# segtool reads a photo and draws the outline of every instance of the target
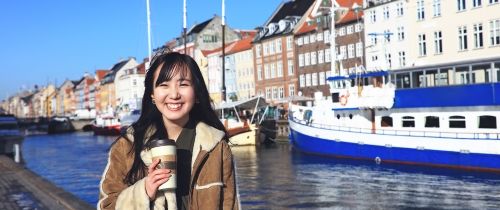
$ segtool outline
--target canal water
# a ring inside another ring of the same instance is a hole
[[[371,161],[360,161],[309,156],[295,151],[287,144],[280,144],[270,147],[233,147],[237,168],[237,177],[243,209],[405,209],[409,208],[436,209],[500,209],[500,174],[495,174],[399,165],[382,164],[378,165]],[[53,135],[39,135],[26,137],[23,148],[23,156],[28,168],[93,205],[97,203],[99,181],[107,160],[107,150],[115,138],[98,136],[83,132],[78,133]]]

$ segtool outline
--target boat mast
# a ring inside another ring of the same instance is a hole
[[[187,11],[186,0],[184,0],[183,3],[183,30],[184,46],[184,54],[187,54]]]
[[[150,5],[149,0],[146,0],[147,12],[147,26],[148,44],[148,62],[146,62],[146,71],[149,70],[151,59],[151,31],[150,24],[151,26],[150,19]]]
[[[337,3],[336,0],[331,0],[330,13],[331,17],[331,21],[330,40],[330,55],[332,56],[331,63],[331,75],[341,76],[340,75],[340,70],[338,75],[336,74],[336,70],[337,54],[335,50],[336,43],[335,42],[336,35],[335,26],[335,12],[337,8],[336,7]]]
[[[225,2],[226,1],[222,0],[222,92],[221,96],[222,102],[226,101],[226,95],[225,76]]]

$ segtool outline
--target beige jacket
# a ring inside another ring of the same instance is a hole
[[[194,210],[201,209],[226,209],[230,210],[235,209],[239,209],[239,205],[236,187],[234,163],[231,151],[229,145],[222,139],[225,133],[201,122],[196,125],[196,133],[191,166],[192,170],[190,209]],[[145,177],[129,187],[123,180],[132,166],[133,160],[133,154],[129,153],[132,146],[133,136],[130,132],[127,136],[129,140],[122,137],[111,147],[109,154],[108,163],[101,179],[99,201],[97,205],[97,209],[150,209],[150,203],[154,209],[165,209],[165,198],[161,193],[157,193],[157,197],[154,201],[150,201],[146,193],[145,186]],[[150,151],[144,149],[141,153],[141,158],[147,166],[152,162]],[[154,129],[151,129],[146,133],[151,134]],[[147,134],[145,139],[149,139]]]

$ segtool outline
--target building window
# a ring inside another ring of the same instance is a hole
[[[396,5],[397,14],[398,16],[402,16],[404,15],[403,4],[402,2],[398,2]]]
[[[305,66],[309,66],[310,64],[310,53],[305,53],[304,60],[304,64]]]
[[[327,63],[331,61],[330,50],[325,50],[325,62],[327,62]]]
[[[340,46],[340,55],[338,59],[340,60],[341,59],[346,59],[347,50],[346,46]]]
[[[324,33],[324,43],[330,43],[330,39],[331,39],[329,30],[326,30],[322,33]]]
[[[311,65],[315,65],[317,63],[316,52],[311,52]]]
[[[284,98],[284,88],[283,87],[279,87],[278,97],[281,99]]]
[[[317,86],[318,84],[318,78],[316,77],[318,77],[317,73],[312,73],[312,79],[311,77],[312,81],[312,86]]]
[[[467,49],[467,30],[466,26],[461,26],[458,28],[459,40],[459,50],[461,50],[462,51]]]
[[[495,116],[491,116],[486,115],[482,116],[479,116],[479,128],[496,129],[497,127],[496,117]]]
[[[354,26],[352,25],[348,26],[347,27],[347,34],[352,34],[354,31]]]
[[[271,99],[271,88],[266,88],[266,99]]]
[[[270,79],[270,74],[269,65],[267,64],[264,65],[265,79]]]
[[[475,0],[471,1],[473,2],[473,7],[475,8],[476,7],[480,7],[482,4],[482,0]]]
[[[500,1],[500,0],[489,0],[489,4],[499,3]]]
[[[316,37],[317,41],[323,41],[323,33],[319,32],[321,33],[317,33],[317,39]]]
[[[259,81],[262,80],[262,69],[261,65],[258,65],[257,68],[257,76]]]
[[[355,32],[360,32],[362,28],[362,27],[361,23],[357,23],[355,26]]]
[[[418,36],[419,44],[418,42],[419,48],[419,55],[422,56],[426,56],[426,39],[425,34],[419,34]]]
[[[387,6],[383,8],[384,19],[387,19],[385,20],[389,19],[389,6]]]
[[[417,20],[421,20],[425,19],[424,2],[424,0],[417,0]]]
[[[318,63],[321,64],[324,62],[324,51],[323,50],[319,50],[318,53]]]
[[[377,45],[377,37],[375,36],[371,36],[371,43],[373,46]]]
[[[293,84],[291,84],[288,86],[289,90],[289,96],[291,96],[295,95],[295,85]]]
[[[277,64],[277,77],[283,77],[283,65],[282,61],[278,61]]]
[[[293,60],[288,60],[288,75],[294,75],[294,67]]]
[[[310,37],[310,43],[315,43],[316,41],[316,35],[315,34],[311,34]]]
[[[403,41],[405,38],[404,28],[405,27],[401,26],[397,28],[398,39],[399,41]]]
[[[303,54],[299,54],[299,67],[303,67],[304,65],[304,55]]]
[[[319,85],[324,85],[326,80],[325,77],[325,72],[319,72]]]
[[[308,37],[307,35],[303,37],[303,39],[304,45],[309,44],[309,35]]]
[[[434,17],[442,16],[441,15],[441,0],[433,0],[433,5]]]
[[[390,30],[384,30],[385,41],[388,42],[390,42],[391,41],[390,36],[391,35]]]
[[[439,117],[437,116],[426,116],[425,119],[425,127],[428,128],[438,128],[440,127],[439,122]]]
[[[348,52],[347,50],[348,56],[348,58],[353,58],[355,57],[354,44],[349,44],[348,47]]]
[[[449,119],[449,128],[466,128],[465,116],[450,116]]]
[[[398,53],[399,57],[399,66],[402,67],[406,66],[406,61],[405,52],[403,51],[401,51]]]
[[[263,43],[263,55],[266,56],[268,55],[268,43]]]
[[[466,0],[457,0],[457,7],[458,11],[464,11],[466,8]]]
[[[281,38],[280,38],[276,40],[276,53],[281,53],[282,51],[282,42]]]
[[[442,33],[441,31],[438,31],[434,32],[434,33],[435,54],[439,54],[443,53],[443,46]]]
[[[376,21],[376,10],[375,9],[371,11],[370,12],[370,19],[371,23],[375,23]]]
[[[404,116],[402,119],[402,127],[415,127],[415,122],[414,117],[410,116]]]
[[[306,74],[305,77],[305,86],[307,87],[311,86],[311,74]]]
[[[300,36],[297,40],[297,43],[299,46],[303,45],[303,38],[301,37]]]
[[[288,36],[287,39],[287,51],[291,51],[292,50],[293,36]]]
[[[275,63],[271,63],[270,66],[270,70],[271,78],[276,78],[276,74]]]
[[[500,45],[500,19],[496,19],[498,20],[494,20],[490,21],[490,42],[491,46],[495,46]],[[494,2],[497,3],[498,3],[498,1]],[[491,1],[490,2],[491,4]]]
[[[482,48],[483,46],[483,28],[482,23],[478,23],[473,25],[474,31],[474,47],[477,48]]]
[[[388,54],[385,54],[386,62],[388,63],[386,63],[388,68],[391,68],[392,66],[392,60],[391,56],[392,57],[390,53],[386,53]]]
[[[362,57],[363,55],[363,44],[362,42],[358,42],[357,44],[356,42],[356,57]]]
[[[300,87],[305,87],[305,75],[301,74],[299,77],[299,83]]]
[[[381,127],[393,127],[393,121],[392,117],[387,116],[383,116],[381,119]]]
[[[272,41],[268,43],[269,45],[269,54],[271,55],[275,53],[275,43],[276,42]]]

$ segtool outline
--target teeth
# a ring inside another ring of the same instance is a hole
[[[180,108],[181,106],[181,104],[167,104],[168,109],[170,109],[175,110]]]

